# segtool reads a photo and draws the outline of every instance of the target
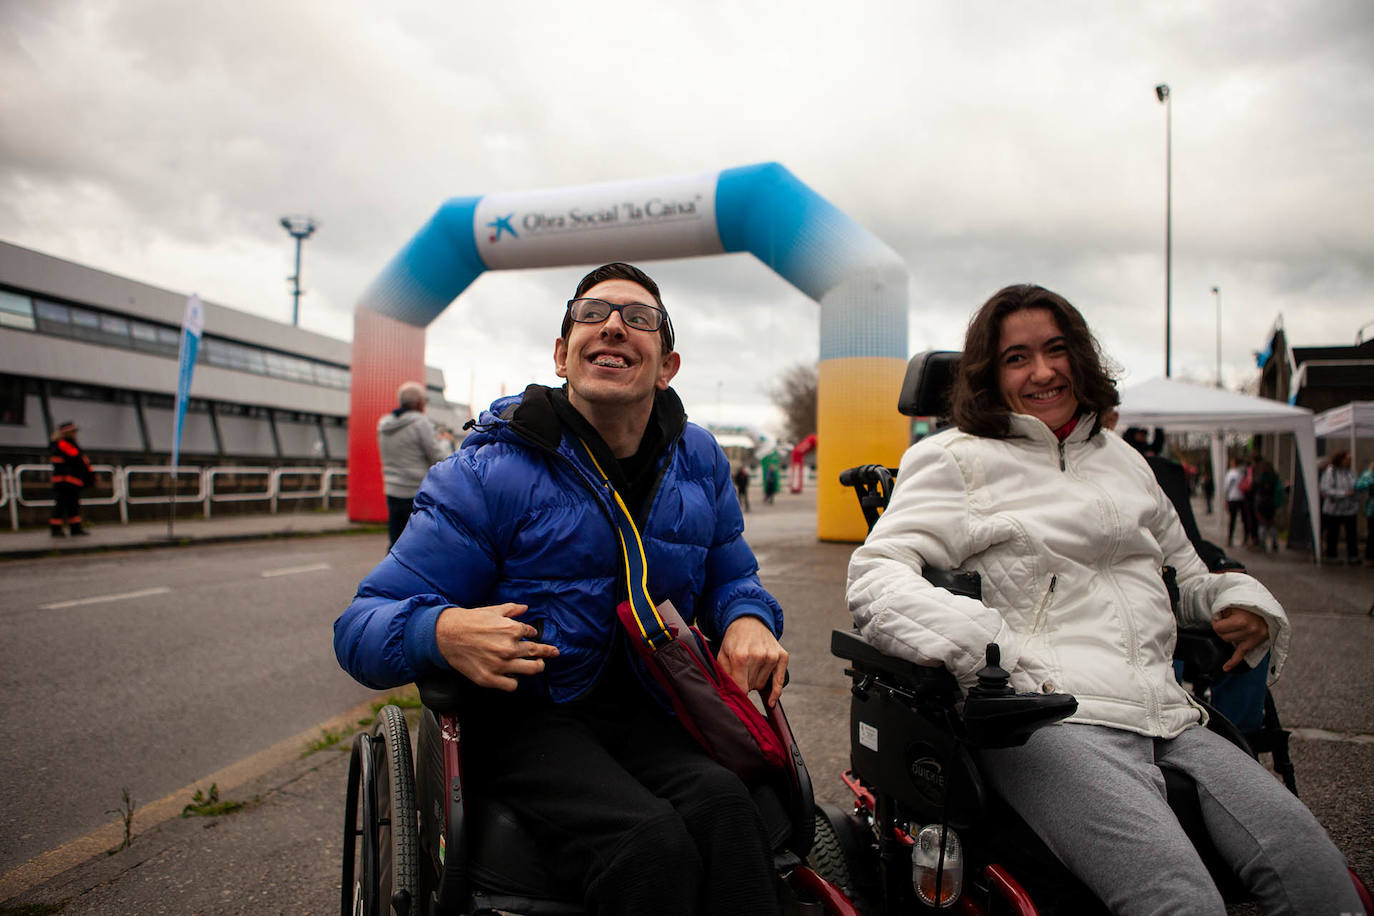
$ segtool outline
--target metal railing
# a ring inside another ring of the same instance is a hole
[[[176,493],[168,493],[168,478],[174,470],[170,465],[137,465],[127,466],[93,465],[92,470],[98,475],[109,475],[109,491],[87,489],[81,498],[84,506],[117,505],[122,523],[129,523],[129,506],[178,503],[201,503],[205,519],[211,518],[214,503],[259,501],[266,502],[271,513],[276,513],[280,501],[319,499],[326,509],[332,499],[346,498],[348,470],[340,467],[311,467],[179,466],[176,470]],[[51,465],[23,464],[0,466],[0,508],[9,507],[11,530],[18,530],[20,507],[42,508],[55,506],[50,489]],[[216,492],[216,480],[226,477],[263,477],[263,489]],[[318,478],[317,485],[282,489],[283,478]],[[25,477],[31,478],[28,485],[33,495],[25,496]],[[193,493],[182,484],[188,480],[194,482]],[[160,492],[146,492],[156,487]]]

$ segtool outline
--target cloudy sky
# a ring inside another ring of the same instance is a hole
[[[1280,316],[1296,344],[1349,343],[1374,317],[1374,9],[1368,0],[1297,2],[812,2],[442,2],[87,0],[0,0],[0,239],[289,323],[293,243],[277,223],[282,214],[311,214],[320,228],[304,246],[302,326],[351,338],[353,303],[382,267],[447,197],[691,174],[775,160],[895,249],[910,268],[910,350],[958,346],[969,314],[993,291],[1010,282],[1038,281],[1079,304],[1128,384],[1163,373],[1166,108],[1153,95],[1157,82],[1172,86],[1174,376],[1215,378],[1217,287],[1221,288],[1223,376],[1232,387],[1249,381],[1268,330]],[[817,359],[817,306],[746,254],[648,264],[674,314],[685,365],[676,384],[695,420],[773,424],[766,389],[787,366]],[[485,402],[530,380],[552,382],[551,353],[563,303],[584,267],[486,273],[428,329],[428,361],[445,370],[451,400]]]

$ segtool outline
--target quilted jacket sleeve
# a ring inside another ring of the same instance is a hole
[[[415,512],[389,555],[364,578],[351,605],[335,622],[334,646],[339,664],[354,678],[373,689],[385,689],[410,682],[425,674],[452,670],[438,650],[433,631],[440,612],[450,606],[481,606],[495,581],[497,570],[492,543],[494,534],[480,482],[468,462],[455,459],[432,468],[415,497]]]
[[[1215,614],[1228,607],[1237,607],[1254,612],[1265,619],[1269,628],[1269,641],[1246,654],[1246,662],[1253,667],[1261,663],[1266,652],[1270,653],[1269,682],[1276,680],[1286,658],[1291,638],[1291,629],[1284,610],[1268,590],[1250,575],[1234,572],[1213,574],[1209,571],[1188,540],[1177,514],[1167,496],[1149,477],[1145,485],[1154,489],[1156,507],[1150,523],[1151,532],[1164,553],[1164,562],[1177,570],[1180,599],[1177,614],[1180,626],[1191,628],[1210,628]]]
[[[976,680],[976,672],[983,666],[986,643],[999,642],[1002,666],[1011,673],[1016,690],[1036,690],[1041,680],[1026,669],[1036,667],[1033,659],[1023,657],[1023,637],[1006,624],[998,610],[931,585],[920,574],[927,566],[945,570],[958,568],[972,553],[970,514],[965,479],[954,457],[939,443],[923,439],[903,456],[891,502],[849,564],[847,596],[850,610],[865,640],[883,652],[928,665],[945,665],[965,687]]]
[[[777,602],[759,581],[757,561],[743,534],[743,519],[735,488],[731,479],[728,460],[718,446],[711,442],[715,454],[712,475],[706,482],[712,489],[715,514],[715,528],[712,545],[707,553],[702,615],[709,618],[702,622],[714,638],[720,638],[733,620],[751,614],[764,621],[778,638],[783,633],[783,613]]]

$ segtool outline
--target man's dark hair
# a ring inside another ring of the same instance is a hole
[[[1103,412],[1121,403],[1116,386],[1100,348],[1080,312],[1061,296],[1038,285],[1020,284],[1006,287],[994,294],[971,319],[966,334],[963,351],[956,370],[951,398],[952,416],[958,428],[971,434],[993,438],[1007,438],[1010,430],[1010,409],[1002,397],[999,382],[999,354],[1002,323],[1007,316],[1028,309],[1045,309],[1050,313],[1066,342],[1074,394],[1081,408],[1096,413],[1092,435],[1100,429]]]
[[[670,319],[663,304],[659,288],[655,281],[639,268],[623,262],[613,262],[597,268],[585,275],[577,285],[573,298],[582,298],[589,289],[605,281],[619,279],[635,283],[641,286],[652,295],[655,305],[664,311],[664,321],[659,330],[664,353],[672,352],[674,344],[674,334]],[[572,322],[570,313],[565,313],[560,336],[566,340],[571,329]]]

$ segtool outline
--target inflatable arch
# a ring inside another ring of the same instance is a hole
[[[378,521],[387,517],[375,433],[376,418],[394,408],[395,389],[406,379],[424,378],[424,330],[482,271],[690,257],[748,251],[820,305],[817,536],[825,540],[861,541],[867,529],[852,494],[837,482],[841,469],[863,463],[896,464],[909,441],[907,421],[894,409],[907,358],[907,269],[890,248],[775,162],[697,175],[451,199],[423,226],[364,292],[355,313],[350,424],[348,514],[353,520]]]

